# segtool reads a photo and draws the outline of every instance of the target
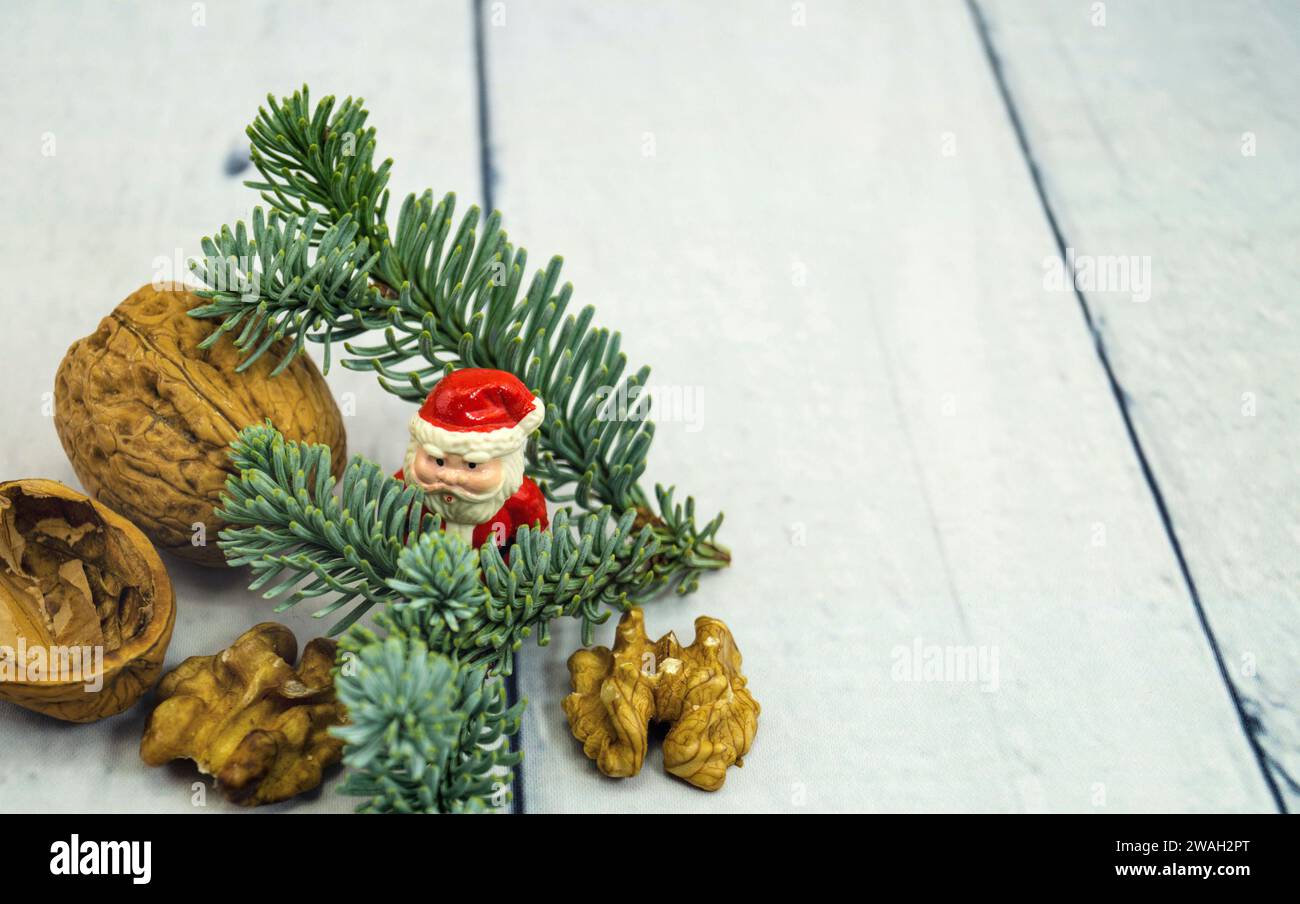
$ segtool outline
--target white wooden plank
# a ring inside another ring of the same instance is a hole
[[[497,196],[513,235],[541,259],[564,251],[579,301],[597,304],[600,321],[621,329],[634,363],[654,362],[658,385],[699,394],[701,420],[660,423],[650,474],[695,493],[705,514],[724,508],[736,565],[690,597],[653,604],[647,627],[688,637],[695,614],[719,615],[735,630],[762,713],[754,752],[715,796],[663,776],[656,754],[639,777],[618,783],[598,775],[570,737],[558,702],[568,688],[564,661],[579,641],[570,623],[547,649],[525,648],[520,675],[531,710],[525,729],[529,810],[667,811],[770,810],[1268,810],[1272,803],[1201,633],[1073,297],[1043,290],[1040,263],[1053,246],[966,8],[959,4],[773,3],[598,5],[568,2],[492,5],[486,21]],[[997,691],[966,682],[895,681],[896,650],[918,644],[997,651]]]
[[[269,90],[281,95],[308,81],[315,92],[366,96],[379,134],[380,153],[395,157],[394,192],[459,189],[466,204],[480,195],[472,27],[466,2],[421,4],[267,3],[24,5],[7,9],[0,35],[0,111],[7,125],[0,142],[0,270],[11,275],[1,302],[6,326],[0,333],[0,383],[8,388],[3,408],[6,430],[0,444],[0,479],[44,475],[77,485],[44,407],[63,351],[129,293],[152,278],[156,259],[199,254],[198,239],[226,222],[248,217],[257,195],[223,170],[229,154],[247,145],[242,132]],[[0,811],[192,811],[193,768],[149,768],[139,760],[138,747],[148,705],[102,723],[73,727],[6,705],[0,707]],[[178,620],[166,664],[217,651],[257,621],[275,618],[292,626],[303,644],[323,628],[305,612],[275,616],[266,602],[246,591],[247,573],[207,570],[168,560],[178,596]],[[408,406],[384,393],[372,379],[336,368],[328,378],[337,395],[355,393],[355,414],[347,420],[351,449],[397,467],[404,449]],[[357,802],[334,792],[335,774],[322,792],[272,809],[349,811]],[[215,791],[207,795],[207,809],[232,809]],[[46,132],[54,136],[55,155],[42,156]],[[203,7],[204,25],[191,24],[196,7]]]
[[[1026,4],[998,1],[986,4],[992,33],[1065,238],[1080,256],[1134,256],[1151,269],[1153,288],[1147,303],[1135,303],[1132,292],[1084,288],[1163,494],[1212,630],[1288,808],[1300,808],[1300,616],[1300,472],[1295,463],[1300,418],[1300,329],[1296,287],[1300,280],[1300,123],[1296,118],[1295,90],[1300,81],[1300,6],[1286,2],[1110,4],[1103,18],[1073,2]]]

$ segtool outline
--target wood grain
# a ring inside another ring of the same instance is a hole
[[[690,596],[647,606],[647,630],[686,633],[695,614],[719,616],[732,628],[763,711],[752,753],[720,794],[706,796],[661,774],[656,751],[636,779],[616,782],[597,774],[568,733],[558,701],[568,689],[563,660],[579,643],[567,624],[546,651],[524,650],[520,678],[531,705],[525,733],[529,809],[709,812],[721,810],[1268,810],[1272,804],[1195,616],[1074,298],[1044,289],[1041,265],[1054,246],[967,10],[959,4],[774,3],[612,5],[514,4],[486,28],[497,200],[515,237],[541,258],[564,251],[578,301],[596,304],[601,322],[621,328],[633,364],[655,363],[653,383],[698,405],[661,418],[649,475],[696,494],[705,516],[724,508],[735,565]],[[959,680],[955,665],[932,682],[922,666],[932,653],[984,655],[986,681]]]
[[[1290,809],[1300,808],[1300,713],[1295,706],[1300,679],[1300,472],[1296,465],[1300,399],[1300,253],[1300,121],[1296,116],[1295,89],[1300,80],[1300,10],[1294,3],[1177,3],[1111,4],[1103,24],[1077,3],[981,2],[1064,237],[1080,257],[1126,257],[1147,261],[1153,279],[1148,302],[1134,301],[1132,291],[1084,291],[1163,496],[1206,618],[1278,791]]]

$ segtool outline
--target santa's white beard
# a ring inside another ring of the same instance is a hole
[[[446,522],[476,526],[487,521],[497,513],[513,493],[505,491],[504,484],[498,491],[486,499],[475,501],[461,499],[453,496],[453,502],[447,502],[444,493],[427,493],[425,505],[431,510],[438,512]]]
[[[485,496],[464,499],[454,495],[452,503],[446,501],[447,491],[425,492],[425,507],[439,514],[450,530],[458,527],[470,529],[456,531],[465,534],[467,540],[473,527],[488,522],[520,488],[523,480],[525,463],[525,451],[521,448],[498,459],[502,466],[502,481],[497,490]],[[404,466],[404,476],[409,486],[419,486],[413,477],[415,458],[420,446],[413,440],[408,449]]]

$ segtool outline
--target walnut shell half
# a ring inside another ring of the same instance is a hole
[[[215,536],[226,525],[215,515],[227,477],[234,473],[226,454],[239,429],[270,419],[286,438],[330,445],[334,475],[340,477],[346,461],[346,436],[340,412],[314,362],[302,354],[275,378],[269,376],[287,349],[286,340],[279,341],[242,373],[235,372],[242,355],[228,338],[203,351],[197,346],[217,328],[218,321],[192,318],[186,312],[203,300],[180,287],[160,290],[146,285],[131,295],[101,322],[96,332],[72,344],[57,373],[55,391],[55,428],[77,475],[89,493],[138,525],[159,548],[207,566],[225,564]]]
[[[59,483],[35,479],[0,483],[0,699],[67,721],[88,722],[114,715],[132,706],[157,680],[175,622],[175,602],[171,582],[155,549],[136,527],[103,505]]]

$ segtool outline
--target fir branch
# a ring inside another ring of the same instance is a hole
[[[338,696],[347,708],[350,724],[331,730],[346,743],[343,761],[350,771],[340,791],[368,799],[357,807],[359,812],[396,813],[458,813],[490,811],[509,799],[510,769],[522,759],[522,753],[512,752],[505,738],[518,732],[524,702],[509,707],[501,679],[487,680],[485,666],[466,665],[432,652],[418,638],[393,636],[359,649],[353,661],[344,653],[335,680]]]
[[[246,181],[247,186],[260,190],[267,204],[290,215],[306,215],[314,209],[323,215],[319,227],[323,230],[349,216],[358,223],[361,237],[376,251],[388,236],[385,218],[389,194],[386,187],[393,160],[389,159],[374,167],[375,129],[364,127],[368,116],[363,99],[346,98],[335,111],[335,98],[329,95],[313,109],[307,86],[280,101],[268,94],[266,107],[259,107],[258,115],[246,131],[251,143],[251,160],[266,181]]]
[[[233,526],[222,531],[218,542],[231,566],[248,565],[256,576],[249,589],[262,590],[264,599],[282,599],[274,611],[283,612],[305,599],[334,595],[333,601],[313,614],[323,618],[350,604],[352,608],[329,632],[338,635],[374,605],[394,602],[400,593],[386,584],[396,573],[399,557],[408,537],[436,528],[437,518],[426,513],[418,489],[403,486],[365,458],[354,457],[345,470],[339,495],[335,496],[329,446],[286,441],[269,423],[243,429],[232,444],[230,458],[239,476],[228,477],[219,516]]]
[[[264,278],[256,297],[222,298],[209,270],[198,271],[215,301],[190,313],[224,320],[220,333],[236,328],[241,313],[271,311],[277,327],[259,342],[245,338],[246,365],[266,350],[281,325],[295,339],[288,357],[298,354],[306,337],[328,345],[374,330],[384,331],[381,344],[346,345],[345,368],[375,371],[383,388],[405,399],[420,402],[443,374],[457,366],[486,367],[512,372],[547,402],[547,415],[528,468],[549,499],[595,512],[607,505],[619,512],[636,508],[663,543],[675,543],[682,554],[665,563],[670,570],[685,562],[697,571],[726,567],[731,555],[712,539],[713,530],[674,524],[639,485],[655,428],[644,416],[649,367],[631,373],[617,333],[593,326],[593,308],[567,314],[573,288],[560,282],[562,259],[556,256],[534,276],[521,296],[528,253],[511,245],[495,211],[480,225],[479,209],[471,206],[454,230],[455,196],[409,195],[401,207],[394,236],[387,225],[389,160],[375,165],[376,135],[361,100],[326,98],[313,107],[306,86],[280,101],[271,96],[248,131],[261,181],[249,182],[281,218],[303,218],[292,249],[298,253],[304,240],[336,253],[335,264],[344,269],[354,260],[353,279],[373,281],[370,291],[359,291],[351,278],[333,292],[274,291],[277,279],[260,257],[253,258]],[[351,257],[337,252],[355,242]],[[634,408],[610,404],[632,399]]]
[[[448,194],[435,206],[432,193],[408,197],[399,215],[396,238],[391,240],[386,216],[389,199],[387,184],[393,161],[389,158],[375,166],[375,129],[364,125],[369,115],[362,99],[346,98],[335,111],[335,97],[327,96],[313,108],[308,87],[277,101],[272,94],[247,130],[252,161],[264,179],[245,182],[249,187],[259,190],[266,204],[287,215],[319,214],[322,230],[349,217],[358,224],[360,237],[379,258],[374,274],[390,295],[408,281],[424,310],[442,313],[441,297],[462,283],[476,240],[479,209],[471,206],[458,228],[452,250],[444,257],[442,249],[451,226],[455,203],[455,194]],[[482,243],[490,257],[498,252],[506,239],[499,231],[500,215],[493,215]],[[465,284],[478,286],[476,278]]]
[[[251,240],[243,221],[201,241],[206,257],[191,264],[192,272],[210,288],[197,293],[210,302],[191,311],[191,316],[221,318],[222,324],[199,345],[206,350],[241,324],[245,325],[233,344],[247,355],[236,370],[243,372],[278,340],[289,337],[292,343],[271,376],[279,374],[302,350],[308,337],[324,344],[328,371],[330,342],[371,329],[364,316],[379,291],[370,286],[368,275],[378,256],[367,254],[367,245],[356,243],[357,225],[346,215],[315,238],[319,215],[313,210],[301,218],[274,212],[268,219],[260,207],[254,210]]]

